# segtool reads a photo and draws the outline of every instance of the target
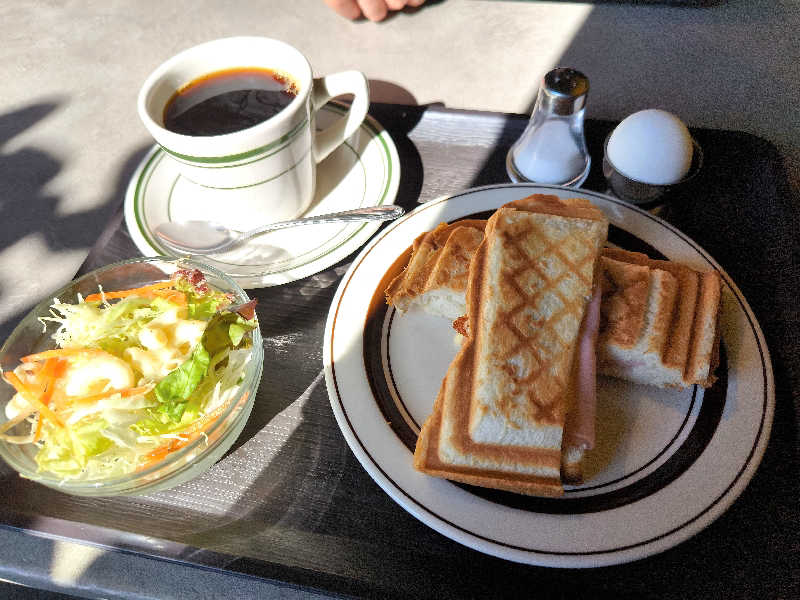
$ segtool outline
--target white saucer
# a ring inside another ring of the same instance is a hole
[[[231,251],[199,258],[204,262],[228,273],[244,288],[256,288],[283,284],[307,277],[335,264],[362,246],[381,225],[377,222],[364,222],[305,226],[267,234]],[[305,217],[363,207],[393,203],[397,193],[400,175],[400,165],[396,147],[388,134],[377,121],[368,116],[357,132],[317,166],[316,196]],[[125,220],[134,243],[145,256],[169,255],[174,253],[158,242],[152,232],[160,224],[168,221],[175,208],[202,195],[216,194],[224,204],[224,191],[205,188],[189,181],[178,174],[175,164],[159,146],[155,146],[146,156],[135,172],[128,187],[125,200]],[[316,114],[317,129],[324,128],[344,111],[339,105],[328,104]]]

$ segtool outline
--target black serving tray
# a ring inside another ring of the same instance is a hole
[[[744,493],[723,516],[695,537],[664,553],[629,564],[589,570],[567,570],[530,567],[486,556],[445,538],[409,515],[378,488],[348,449],[330,409],[323,376],[322,341],[328,307],[352,256],[317,275],[278,287],[253,290],[265,343],[264,373],[250,420],[230,452],[204,475],[172,490],[142,497],[111,499],[74,498],[20,478],[4,464],[0,468],[0,525],[40,535],[66,538],[204,568],[251,576],[314,591],[364,597],[475,598],[613,594],[618,597],[790,597],[797,592],[797,541],[800,537],[800,480],[797,462],[800,365],[798,218],[780,154],[766,141],[742,132],[692,129],[704,152],[704,168],[683,194],[672,198],[662,215],[708,250],[741,288],[763,328],[771,352],[776,381],[776,411],[771,440],[759,470]],[[526,116],[452,110],[437,106],[377,105],[369,110],[394,139],[401,161],[401,182],[396,202],[411,210],[420,202],[481,185],[506,182],[505,154],[527,124]],[[139,254],[123,224],[122,205],[81,267],[81,272]],[[585,188],[606,192],[601,170],[602,142],[615,124],[587,119],[586,136],[593,162]]]

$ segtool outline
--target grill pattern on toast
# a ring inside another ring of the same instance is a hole
[[[530,427],[563,424],[565,407],[561,401],[568,384],[575,340],[592,287],[594,264],[603,239],[590,233],[603,227],[596,221],[574,220],[570,223],[559,217],[500,208],[497,214],[497,234],[488,244],[488,262],[489,276],[484,282],[485,287],[495,281],[500,283],[498,290],[483,289],[482,293],[487,299],[498,295],[495,314],[485,315],[477,334],[478,360],[481,365],[477,373],[479,403],[472,414],[470,430],[475,440],[500,439],[499,443],[525,443],[523,433]],[[512,426],[501,432],[492,420]],[[493,399],[491,405],[480,400],[485,397]]]

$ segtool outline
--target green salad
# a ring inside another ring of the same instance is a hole
[[[59,326],[53,335],[57,348],[23,357],[15,370],[3,373],[3,379],[17,390],[5,408],[7,421],[0,427],[0,438],[10,443],[35,445],[38,469],[64,479],[97,480],[125,475],[149,468],[203,435],[237,397],[245,366],[251,358],[251,330],[257,327],[253,302],[232,308],[230,296],[210,287],[199,270],[179,270],[169,280],[134,289],[92,294],[74,304],[55,302],[43,323],[54,322]]]

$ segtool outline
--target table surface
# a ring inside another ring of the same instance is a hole
[[[529,108],[542,73],[559,63],[586,71],[592,82],[588,116],[616,120],[640,108],[656,106],[674,111],[711,140],[728,140],[724,157],[737,165],[754,164],[735,150],[748,147],[765,153],[768,172],[730,169],[750,193],[712,199],[714,204],[675,214],[676,224],[693,236],[714,231],[703,243],[740,284],[766,330],[776,368],[778,401],[773,440],[756,478],[731,510],[703,534],[660,557],[578,578],[583,584],[629,573],[648,584],[647,574],[674,575],[687,555],[699,558],[673,592],[721,592],[710,584],[725,585],[730,595],[746,596],[756,585],[772,597],[787,595],[793,583],[792,560],[797,555],[797,364],[790,351],[798,346],[797,315],[790,302],[798,290],[794,245],[777,262],[764,254],[765,237],[787,235],[795,206],[791,185],[797,181],[797,111],[789,100],[800,96],[792,34],[798,23],[796,8],[788,1],[760,9],[742,1],[705,8],[522,2],[436,2],[415,13],[400,14],[383,24],[344,21],[313,0],[305,0],[261,10],[249,3],[187,3],[90,3],[30,7],[2,1],[6,59],[0,67],[7,83],[0,120],[0,210],[5,218],[0,221],[0,337],[5,337],[29,307],[72,276],[120,206],[127,181],[150,142],[135,115],[135,95],[142,80],[156,64],[183,48],[204,40],[236,34],[259,34],[288,39],[308,54],[318,74],[356,67],[370,76],[373,99],[405,104],[443,104],[448,107],[524,114]],[[298,590],[268,579],[281,574],[253,565],[242,567],[260,578],[246,578],[6,529],[0,531],[0,578],[92,597],[186,597],[210,597],[234,585],[238,597],[291,596]],[[501,122],[494,143],[481,148],[483,169],[436,173],[436,153],[430,133],[419,121],[391,133],[415,161],[400,184],[404,203],[503,179],[499,156],[525,121],[516,117],[505,139]],[[375,521],[388,514],[438,548],[452,544],[407,516],[377,490],[370,491]],[[458,550],[458,558],[438,580],[442,587],[461,570],[480,564],[506,574],[518,574],[518,568]],[[340,454],[331,459],[361,490],[373,485],[339,439]],[[370,594],[382,588],[348,588],[347,577],[316,582],[327,591]],[[534,569],[524,579],[560,587],[567,578],[563,572]],[[326,419],[324,385],[311,392],[316,419]],[[385,576],[401,591],[415,575],[412,570]],[[450,159],[476,156],[467,134]],[[708,131],[713,128],[748,131],[773,143],[764,145],[745,135]],[[712,558],[736,554],[746,546],[747,564]],[[336,288],[329,283],[316,297],[320,303]],[[771,267],[761,272],[752,257],[763,257]],[[318,360],[303,371],[314,383]],[[764,194],[773,199],[767,206],[752,199]],[[294,583],[312,581],[300,572]],[[364,556],[371,568],[378,557]],[[770,544],[783,539],[778,553]],[[633,586],[629,594],[649,589]]]

